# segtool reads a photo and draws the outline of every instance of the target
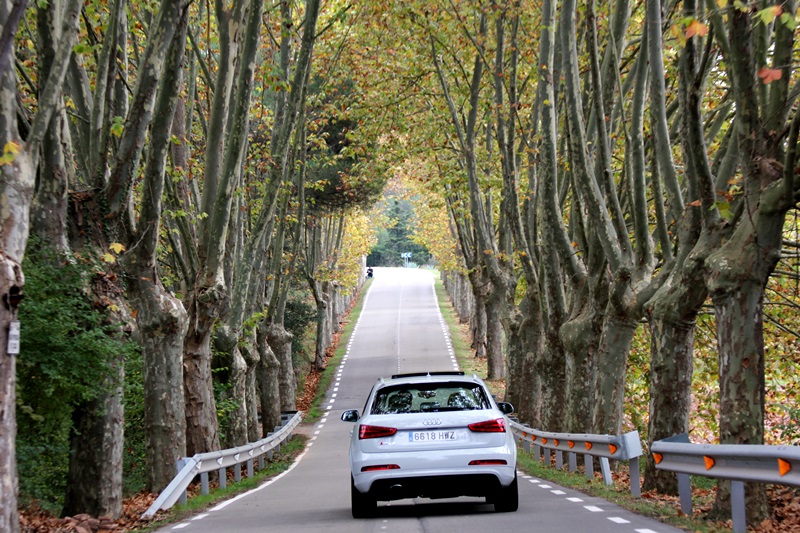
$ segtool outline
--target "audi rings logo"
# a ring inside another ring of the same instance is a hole
[[[426,426],[433,426],[440,425],[443,423],[442,419],[436,418],[434,419],[426,419],[423,421],[423,425]]]

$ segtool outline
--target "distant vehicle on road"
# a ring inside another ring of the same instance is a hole
[[[518,509],[518,488],[516,472],[516,446],[505,416],[513,412],[512,404],[494,401],[483,381],[476,376],[467,376],[462,372],[432,372],[394,375],[389,379],[382,378],[373,386],[362,414],[355,410],[344,411],[342,421],[358,423],[352,433],[350,449],[352,516],[357,519],[372,516],[377,509],[377,502],[419,497],[435,499],[468,496],[484,497],[499,512],[512,512]]]

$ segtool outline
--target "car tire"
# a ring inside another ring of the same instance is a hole
[[[495,512],[514,512],[518,510],[518,486],[516,474],[511,484],[506,487],[501,487],[497,492],[492,499],[494,504]]]
[[[370,497],[369,494],[363,494],[357,490],[351,476],[351,504],[352,516],[357,519],[364,518],[368,518],[374,515],[377,508],[377,503],[375,499]]]

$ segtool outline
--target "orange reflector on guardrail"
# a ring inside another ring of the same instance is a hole
[[[543,444],[547,444],[548,440],[548,439],[543,437],[542,440],[541,438]]]
[[[559,441],[558,439],[554,439],[554,443],[556,447],[557,446],[559,445]]]
[[[705,465],[707,470],[708,470],[712,469],[715,465],[715,459],[709,456],[704,456]]]
[[[659,453],[654,452],[653,455],[654,460],[656,464],[660,464],[660,463],[663,459],[663,455]]]
[[[613,445],[614,444],[609,444],[610,453],[612,454],[612,455],[616,453],[617,449],[617,446]]]
[[[522,436],[523,438],[527,437],[527,433],[526,432],[522,432]]]
[[[568,444],[569,448],[573,448],[575,444],[574,441],[568,441]]]
[[[782,459],[778,458],[779,472],[781,476],[787,475],[786,474],[791,471],[791,464],[789,461]]]
[[[591,442],[586,442],[585,445],[587,450],[591,450],[593,445]]]

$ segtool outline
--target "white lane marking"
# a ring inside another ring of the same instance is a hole
[[[582,502],[584,501],[580,498],[574,497],[570,497],[566,500],[573,502]]]
[[[548,489],[552,487],[549,485],[543,484],[541,484],[538,486],[544,489]]]
[[[181,523],[171,528],[173,529],[181,529],[186,527],[190,525],[187,521],[186,523]]]
[[[541,481],[537,479],[532,479],[530,481],[533,483],[537,483],[535,484],[541,483]]]
[[[618,524],[627,524],[631,522],[621,517],[607,517],[608,519],[609,520]]]
[[[558,490],[552,490],[551,493],[558,495],[565,495],[566,493],[564,491]]]
[[[649,529],[645,528],[643,529],[636,529],[636,532],[639,533],[657,533],[656,531]]]
[[[590,506],[584,506],[584,508],[592,512],[603,512],[603,509],[602,509],[598,507],[589,505]]]
[[[191,518],[192,521],[200,520],[208,516],[208,513],[204,513]]]

